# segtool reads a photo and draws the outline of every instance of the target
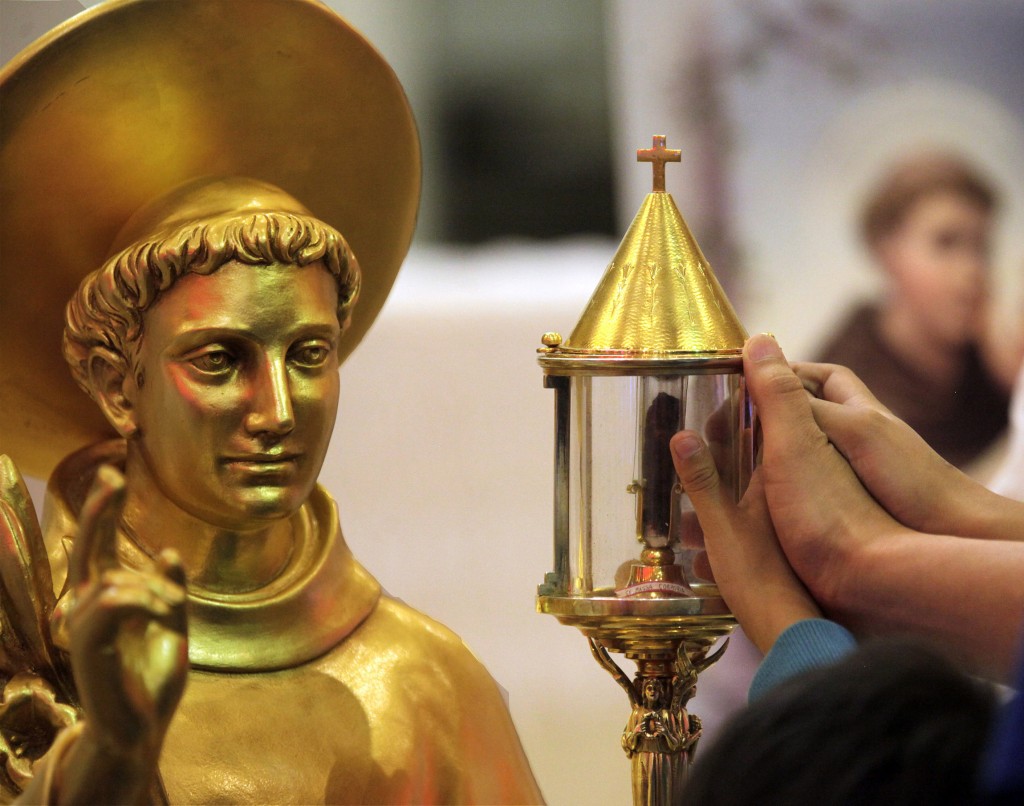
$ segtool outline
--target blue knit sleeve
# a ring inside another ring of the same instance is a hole
[[[856,640],[850,632],[835,622],[817,618],[802,620],[792,625],[780,635],[761,663],[751,683],[748,698],[751,703],[769,690],[790,677],[807,670],[832,663],[840,659],[856,647]]]

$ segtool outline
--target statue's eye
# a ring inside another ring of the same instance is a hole
[[[234,357],[228,352],[224,350],[212,350],[194,357],[190,359],[193,366],[205,373],[212,374],[222,374],[230,370],[234,365],[235,361]]]
[[[320,367],[326,363],[330,354],[330,347],[322,344],[307,344],[294,349],[291,353],[290,357],[293,362],[303,367],[312,368]]]

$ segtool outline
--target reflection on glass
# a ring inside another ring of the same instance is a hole
[[[693,586],[711,583],[703,548],[703,536],[687,496],[681,490],[668,449],[671,437],[682,428],[697,431],[708,442],[725,486],[737,500],[749,479],[752,461],[750,435],[752,416],[740,374],[726,372],[715,374],[659,376],[577,376],[572,378],[569,475],[570,561],[571,594],[647,598],[693,595]]]

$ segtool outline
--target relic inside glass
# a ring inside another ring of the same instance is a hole
[[[574,595],[612,595],[623,598],[659,598],[691,595],[713,582],[703,558],[702,534],[687,497],[678,484],[668,446],[671,436],[685,428],[703,433],[723,470],[723,483],[737,495],[750,476],[739,471],[749,463],[741,435],[749,412],[744,406],[741,375],[731,372],[698,375],[576,376],[571,378],[569,501],[570,593]]]

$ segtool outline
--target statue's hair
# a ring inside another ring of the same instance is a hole
[[[126,373],[133,362],[134,350],[143,335],[144,312],[184,274],[210,275],[232,260],[252,266],[278,264],[302,267],[319,261],[336,280],[338,291],[337,317],[344,330],[359,292],[361,278],[358,263],[340,232],[313,218],[284,212],[259,212],[216,219],[206,223],[191,223],[160,239],[136,243],[111,258],[100,268],[86,277],[66,307],[63,351],[77,383],[92,396],[87,368],[91,352],[98,347],[122,362]]]

